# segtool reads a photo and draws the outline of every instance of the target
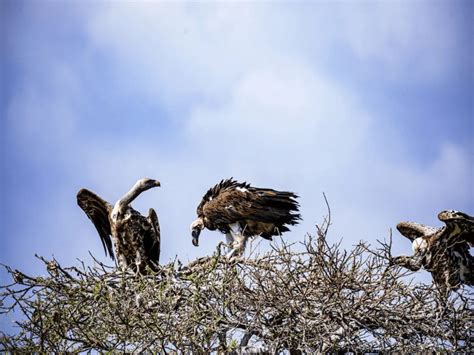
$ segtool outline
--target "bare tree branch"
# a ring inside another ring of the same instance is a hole
[[[48,277],[32,277],[3,264],[13,282],[0,288],[0,314],[5,317],[18,311],[22,316],[13,335],[0,332],[0,351],[120,351],[193,352],[262,350],[276,352],[286,350],[290,353],[344,351],[418,351],[429,350],[472,351],[473,323],[472,295],[467,288],[461,288],[447,299],[441,297],[434,286],[414,283],[410,276],[411,272],[391,264],[391,232],[388,242],[380,241],[376,250],[362,242],[350,250],[342,250],[339,244],[329,245],[327,235],[331,220],[328,203],[328,215],[317,229],[317,237],[308,235],[302,244],[305,250],[297,252],[281,238],[270,252],[245,259],[231,260],[221,256],[220,244],[213,256],[198,259],[183,267],[178,260],[162,266],[155,272],[140,276],[105,265],[93,257],[93,267],[79,260],[79,266],[63,267],[54,259],[37,258],[45,265]]]

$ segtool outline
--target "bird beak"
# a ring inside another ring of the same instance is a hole
[[[192,231],[192,242],[195,247],[199,246],[199,236],[201,231],[202,230],[198,228],[194,228]]]
[[[155,186],[160,187],[161,185],[160,181],[156,180],[155,182]]]

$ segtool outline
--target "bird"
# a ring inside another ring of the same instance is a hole
[[[447,294],[452,290],[456,290],[463,284],[474,286],[474,258],[470,253],[470,247],[474,246],[474,218],[465,213],[453,210],[447,210],[438,213],[438,219],[446,224],[442,228],[436,228],[413,222],[400,222],[396,227],[402,235],[412,241],[413,256],[400,256],[393,258],[392,263],[406,268],[413,271],[417,271],[423,268],[431,273],[434,282],[443,294]]]
[[[226,235],[226,240],[230,250],[227,254],[227,258],[243,256],[248,239],[256,235],[268,240],[289,230],[288,226],[296,225],[302,219],[299,213],[299,203],[295,200],[299,197],[294,192],[278,191],[268,188],[256,188],[245,182],[240,183],[232,178],[222,180],[206,192],[197,208],[197,219],[190,224],[193,246],[199,246],[199,235],[204,228],[211,230],[218,230]]]
[[[161,236],[158,217],[154,209],[150,208],[147,217],[143,216],[130,205],[141,193],[152,188],[161,186],[160,181],[147,178],[143,178],[137,181],[129,191],[113,205],[104,200],[93,192],[83,188],[77,194],[77,202],[79,206],[93,223],[100,237],[106,254],[113,260],[117,260],[119,266],[123,271],[128,267],[140,274],[147,272],[147,267],[156,272],[159,261]]]

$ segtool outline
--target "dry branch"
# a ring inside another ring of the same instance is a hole
[[[40,257],[48,272],[49,277],[32,277],[5,266],[13,281],[11,285],[1,286],[0,313],[4,316],[14,311],[22,313],[22,320],[17,322],[17,334],[0,334],[1,351],[85,351],[93,349],[104,351],[135,351],[148,350],[164,352],[183,351],[192,352],[261,350],[276,352],[287,350],[291,353],[323,351],[405,351],[438,350],[472,351],[473,323],[472,296],[467,289],[461,289],[445,300],[432,285],[416,284],[410,279],[408,270],[390,264],[391,240],[376,249],[361,243],[349,252],[329,243],[326,238],[330,221],[329,215],[317,230],[318,236],[306,238],[300,251],[280,240],[271,252],[235,262],[221,256],[220,245],[212,257],[202,258],[184,267],[177,261],[160,267],[156,273],[138,276],[131,272],[123,272],[94,260],[94,266],[63,267],[54,259],[50,261]]]

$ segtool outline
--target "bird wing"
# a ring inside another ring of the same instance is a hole
[[[154,209],[150,207],[149,213],[147,218],[152,228],[151,239],[152,240],[146,241],[146,245],[147,253],[152,261],[158,265],[160,254],[160,248],[161,240],[160,227],[158,217]]]
[[[222,192],[211,200],[205,203],[202,209],[204,216],[214,224],[231,224],[246,219],[254,220],[271,223],[296,223],[295,221],[300,218],[298,214],[291,213],[291,211],[298,211],[298,203],[293,199],[297,196],[288,192],[280,192],[268,189],[254,189],[245,191],[243,190],[233,189]]]
[[[464,213],[457,211],[443,211],[438,214],[439,220],[445,223],[449,232],[449,235],[444,236],[451,239],[450,244],[455,243],[453,244],[468,242],[470,246],[474,246],[474,217],[468,215]]]
[[[77,202],[80,208],[83,210],[94,225],[99,234],[104,248],[105,254],[110,256],[114,261],[114,254],[112,246],[111,233],[111,228],[109,220],[109,214],[113,207],[109,203],[98,196],[94,193],[86,189],[81,189],[77,195]]]
[[[399,232],[404,236],[413,242],[417,238],[430,235],[436,232],[438,229],[421,224],[413,222],[401,222],[396,225]]]
[[[231,190],[222,192],[211,200],[205,203],[202,208],[202,212],[205,218],[213,224],[232,224],[242,219],[243,211],[248,211],[251,206],[250,201],[246,198],[244,193],[236,190]]]

